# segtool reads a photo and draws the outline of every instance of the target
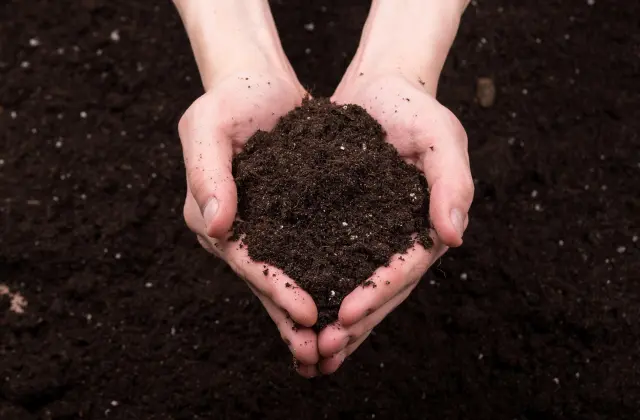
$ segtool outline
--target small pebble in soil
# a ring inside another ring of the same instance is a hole
[[[29,45],[32,47],[36,47],[40,45],[40,42],[38,38],[31,38],[29,41]]]
[[[482,77],[477,79],[476,93],[476,97],[480,106],[484,108],[490,107],[494,104],[496,95],[496,90],[495,85],[492,79],[487,77]]]
[[[5,162],[4,159],[0,159],[0,166],[4,165]]]
[[[587,0],[587,5],[592,6],[595,4],[595,0]]]
[[[564,242],[563,240],[559,240],[558,243],[558,245],[562,247],[563,245],[564,247]]]
[[[539,204],[537,202],[534,206],[534,209],[539,212],[542,212],[543,210],[542,206]]]
[[[531,197],[534,198],[536,198],[538,194],[537,190],[533,190],[531,193]]]
[[[113,400],[112,402],[111,400],[111,405],[115,407],[117,407],[119,404],[119,402],[115,400]]]
[[[305,50],[305,54],[309,55],[311,52],[312,51],[311,48],[306,48]]]
[[[121,253],[116,253],[114,257],[118,260],[121,259],[122,256]]]
[[[460,278],[461,280],[465,281],[469,278],[468,277],[467,273],[461,273]]]
[[[81,118],[86,119],[87,117],[87,112],[83,111],[81,111],[80,114],[79,114]]]
[[[153,287],[153,284],[150,282],[146,282],[145,284],[145,288],[149,288]]]
[[[304,27],[307,31],[311,32],[314,31],[315,27],[315,24],[312,22],[305,24]]]
[[[622,254],[626,251],[626,247],[624,246],[619,246],[620,247],[617,247],[616,251],[618,252],[616,253]]]
[[[120,35],[118,30],[113,30],[110,34],[110,38],[113,42],[117,42],[120,41]]]
[[[553,382],[557,385],[559,385],[560,381],[559,382],[559,378],[555,377],[557,378],[553,378]]]
[[[635,234],[632,238],[632,242],[634,242],[634,243],[638,241],[638,236],[636,235]]]

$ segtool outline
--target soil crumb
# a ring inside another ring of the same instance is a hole
[[[259,131],[249,139],[243,152],[234,157],[233,172],[238,188],[238,218],[233,229],[233,238],[242,237],[251,258],[280,268],[312,296],[319,310],[319,318],[314,328],[318,330],[335,321],[343,298],[359,285],[376,284],[367,280],[379,266],[387,265],[392,254],[406,252],[416,241],[427,248],[432,245],[429,235],[430,223],[428,218],[429,200],[426,180],[418,169],[402,160],[393,146],[386,142],[383,127],[358,105],[336,105],[325,99],[304,100],[302,105],[283,117],[271,132]]]

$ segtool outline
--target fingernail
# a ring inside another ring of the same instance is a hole
[[[219,205],[218,200],[214,197],[209,200],[209,201],[205,207],[203,214],[203,216],[206,228],[208,229],[214,218],[217,212]]]
[[[454,227],[461,237],[463,236],[464,230],[464,218],[461,211],[455,208],[453,210],[452,208],[450,215],[451,221]]]

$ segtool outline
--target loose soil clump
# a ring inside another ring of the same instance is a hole
[[[393,146],[386,142],[384,128],[362,108],[356,105],[337,105],[324,100],[304,100],[303,105],[283,117],[271,132],[260,131],[250,138],[244,150],[233,160],[233,172],[238,188],[238,220],[234,226],[234,236],[241,237],[252,259],[270,264],[281,269],[311,295],[319,309],[319,318],[315,328],[320,329],[335,321],[343,298],[359,285],[376,287],[374,282],[368,280],[377,268],[387,264],[392,254],[405,252],[417,242],[426,247],[430,246],[428,210],[429,198],[426,180],[418,169],[402,160]]]

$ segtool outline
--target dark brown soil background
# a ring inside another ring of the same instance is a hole
[[[276,328],[246,286],[202,250],[181,219],[185,182],[176,124],[181,113],[201,90],[187,40],[170,2],[84,0],[74,1],[13,0],[0,3],[0,281],[24,295],[30,304],[22,317],[7,311],[6,301],[0,307],[0,419],[245,419],[254,418],[365,419],[637,419],[640,406],[640,245],[631,239],[639,233],[640,133],[638,2],[622,0],[522,1],[517,3],[482,0],[468,10],[442,79],[439,98],[459,116],[468,131],[477,192],[464,247],[448,253],[403,306],[389,316],[336,375],[311,381],[297,378]],[[302,81],[318,96],[330,94],[355,48],[368,5],[366,1],[291,1],[272,4],[285,47]],[[474,102],[476,78],[493,77],[497,87],[496,105],[485,110]],[[117,29],[120,42],[109,39]]]
[[[302,105],[284,116],[270,132],[259,131],[249,139],[243,151],[233,159],[233,174],[238,190],[238,217],[233,228],[233,239],[243,238],[240,246],[247,245],[249,256],[255,261],[267,263],[281,269],[312,297],[318,310],[318,319],[313,328],[318,332],[337,319],[342,300],[359,285],[377,287],[370,279],[377,268],[387,264],[394,253],[406,253],[417,241],[427,249],[434,244],[430,236],[429,201],[426,178],[418,169],[402,160],[395,148],[385,141],[385,133],[380,124],[359,105],[335,105],[327,99],[304,100]],[[265,265],[264,276],[270,275]]]

